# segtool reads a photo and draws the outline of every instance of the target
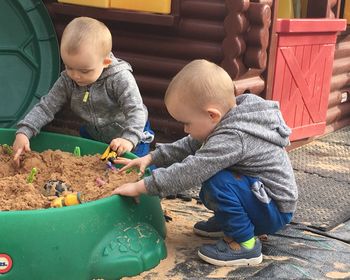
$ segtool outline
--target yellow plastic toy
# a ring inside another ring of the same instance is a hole
[[[118,155],[115,151],[111,151],[110,146],[107,147],[107,148],[101,156],[100,159],[102,160],[109,161],[113,163],[113,160],[117,159]]]
[[[54,208],[60,208],[66,206],[77,205],[82,203],[81,194],[80,192],[76,192],[74,193],[70,193],[63,195],[65,196],[55,198],[51,203],[50,206]]]

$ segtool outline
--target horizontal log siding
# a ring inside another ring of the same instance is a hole
[[[350,54],[350,31],[348,27],[348,30],[342,33],[338,37],[335,52],[333,68],[333,75],[331,81],[331,88],[329,97],[329,101],[326,119],[326,125],[327,123],[325,134],[341,128],[345,126],[350,125],[350,62],[349,58]]]

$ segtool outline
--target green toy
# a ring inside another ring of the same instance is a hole
[[[67,207],[20,211],[0,211],[0,234],[1,238],[0,247],[0,280],[20,279],[51,280],[79,280],[94,279],[115,280],[123,277],[136,275],[155,266],[166,257],[166,249],[164,240],[166,231],[164,218],[158,197],[145,195],[140,198],[140,204],[134,203],[133,199],[120,196],[113,196],[95,201]],[[107,144],[81,138],[46,132],[42,132],[31,140],[31,149],[39,152],[49,149],[59,149],[69,152],[78,146],[87,154],[98,154],[106,148]],[[12,143],[15,136],[15,129],[0,129],[0,143]],[[126,157],[135,158],[133,154],[127,152]]]
[[[81,153],[79,145],[78,147],[77,145],[74,149],[74,153],[73,151],[74,156],[79,157],[81,156]]]
[[[37,168],[34,167],[34,169],[33,167],[27,179],[27,183],[33,183],[33,182],[35,178],[36,173],[37,175]]]
[[[3,144],[2,146],[4,150],[5,153],[9,155],[12,155],[13,153],[13,149],[7,144]]]

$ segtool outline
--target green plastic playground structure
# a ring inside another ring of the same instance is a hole
[[[58,280],[119,279],[125,276],[132,276],[155,267],[160,261],[166,257],[166,249],[164,241],[166,231],[163,213],[158,197],[143,195],[138,205],[130,198],[114,196],[95,201],[69,207],[19,211],[0,211],[0,280],[20,279],[41,280]],[[42,132],[31,140],[31,149],[40,152],[47,149],[58,149],[72,152],[78,146],[82,155],[102,153],[108,145],[98,142],[76,137],[46,132]],[[0,144],[13,144],[15,129],[0,129]],[[137,157],[129,152],[126,157],[132,158]]]

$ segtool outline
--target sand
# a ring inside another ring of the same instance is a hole
[[[37,209],[50,207],[50,201],[45,191],[44,186],[49,180],[59,180],[70,186],[71,192],[81,192],[83,202],[91,201],[110,196],[112,190],[126,182],[134,182],[138,180],[138,175],[135,171],[128,174],[119,174],[118,172],[107,167],[105,162],[100,160],[100,155],[79,156],[75,156],[71,153],[65,152],[58,150],[49,150],[42,152],[28,152],[24,155],[19,168],[13,163],[13,157],[6,152],[3,146],[0,146],[0,211]],[[37,175],[32,183],[28,183],[27,179],[33,167],[37,169]],[[97,177],[101,179],[106,183],[102,186],[96,182]]]

